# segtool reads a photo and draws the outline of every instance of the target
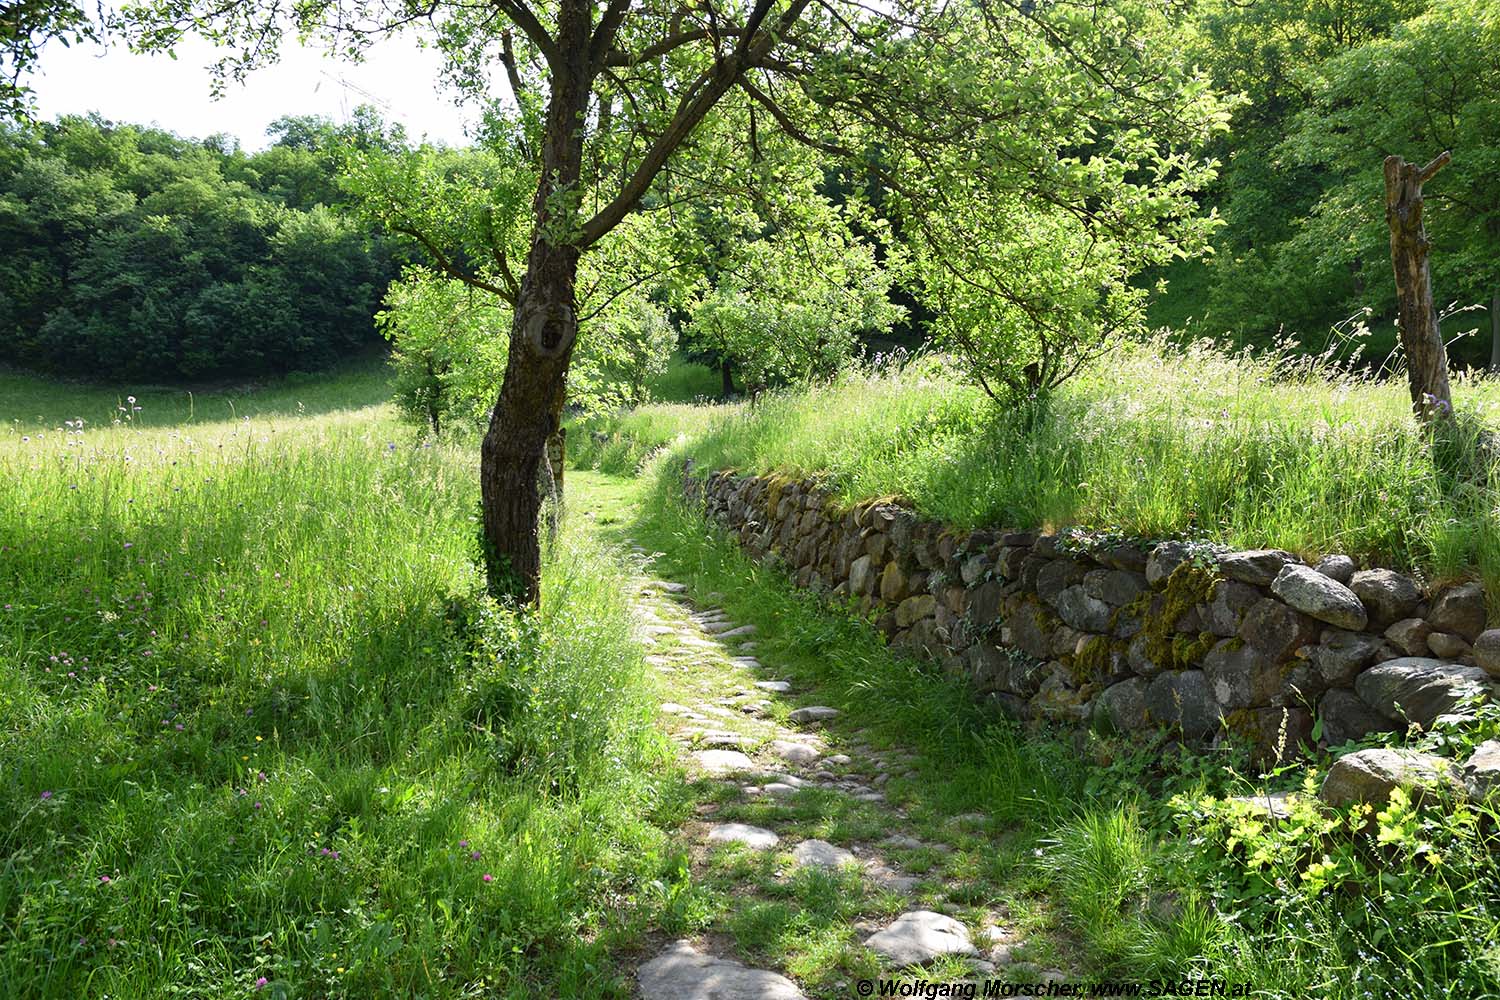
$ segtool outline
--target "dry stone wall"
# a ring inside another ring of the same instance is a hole
[[[1485,593],[1477,583],[1455,583],[1432,592],[1410,576],[1331,555],[1312,566],[1281,550],[1233,551],[1213,544],[1120,538],[1077,531],[955,530],[886,501],[844,508],[815,483],[718,471],[696,476],[690,461],[684,475],[685,494],[732,534],[753,558],[782,565],[801,587],[819,590],[870,615],[892,644],[931,658],[1018,717],[1091,722],[1125,732],[1167,727],[1189,740],[1208,741],[1232,732],[1254,744],[1264,762],[1279,759],[1312,742],[1314,718],[1322,718],[1321,742],[1331,746],[1370,733],[1431,725],[1475,693],[1494,695],[1500,679],[1500,630],[1487,630]]]

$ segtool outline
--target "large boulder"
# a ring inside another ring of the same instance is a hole
[[[1218,583],[1209,602],[1200,616],[1206,629],[1215,635],[1228,638],[1237,634],[1250,610],[1263,598],[1262,592],[1251,586],[1234,580],[1225,580]]]
[[[1479,745],[1461,768],[1460,773],[1465,789],[1471,797],[1480,800],[1485,800],[1500,789],[1500,740],[1489,740]]]
[[[1425,656],[1428,650],[1427,640],[1433,631],[1431,626],[1422,618],[1408,617],[1393,622],[1384,631],[1384,636],[1399,650],[1409,656]]]
[[[1131,604],[1147,587],[1146,579],[1142,573],[1113,569],[1101,569],[1088,572],[1084,577],[1083,581],[1085,592],[1091,597],[1116,607]]]
[[[1485,628],[1487,620],[1485,595],[1481,585],[1471,582],[1458,585],[1443,592],[1434,603],[1427,619],[1435,631],[1455,633],[1472,643]]]
[[[1035,590],[1040,598],[1050,604],[1055,604],[1064,590],[1083,581],[1085,574],[1083,567],[1069,559],[1064,558],[1053,560],[1042,567],[1038,574]]]
[[[1032,602],[1021,605],[1008,619],[1012,643],[1028,655],[1039,660],[1048,658],[1051,654],[1051,640],[1055,624],[1043,609]]]
[[[1318,714],[1323,723],[1322,738],[1327,746],[1334,747],[1350,741],[1360,739],[1371,733],[1391,731],[1394,727],[1391,721],[1373,709],[1351,691],[1340,689],[1326,691],[1318,703]]]
[[[1217,705],[1225,710],[1266,706],[1279,691],[1282,683],[1282,673],[1277,664],[1258,649],[1237,639],[1225,639],[1216,644],[1203,661],[1203,672]]]
[[[1309,617],[1273,598],[1262,598],[1253,605],[1242,621],[1238,636],[1248,644],[1254,646],[1270,658],[1279,662],[1286,659],[1295,649],[1316,639],[1318,632],[1317,624]]]
[[[1107,722],[1115,732],[1127,734],[1141,731],[1150,724],[1145,695],[1150,681],[1141,677],[1133,677],[1107,687],[1096,699],[1095,707],[1097,718]]]
[[[1472,646],[1461,637],[1453,633],[1441,632],[1431,632],[1427,639],[1428,650],[1434,655],[1442,659],[1449,660],[1457,659],[1470,652]]]
[[[1149,584],[1156,585],[1163,582],[1179,566],[1190,558],[1193,550],[1189,543],[1178,541],[1165,541],[1156,546],[1149,554],[1145,571],[1145,575]]]
[[[897,560],[892,559],[886,565],[880,579],[880,595],[882,600],[889,604],[899,604],[910,592],[908,578]]]
[[[923,618],[931,616],[936,610],[936,598],[929,594],[919,594],[903,600],[897,607],[895,613],[898,627],[906,628]]]
[[[854,596],[863,596],[873,592],[876,580],[871,557],[867,553],[851,561],[849,572],[849,593]]]
[[[1150,644],[1147,636],[1143,634],[1138,634],[1130,642],[1127,648],[1127,663],[1134,672],[1144,677],[1152,677],[1162,672],[1166,665],[1158,662],[1152,658],[1148,650]]]
[[[1306,566],[1288,564],[1283,566],[1271,584],[1271,591],[1292,607],[1318,620],[1343,628],[1356,631],[1363,630],[1367,623],[1367,612],[1359,599],[1348,587]]]
[[[1323,557],[1315,564],[1314,569],[1318,572],[1330,577],[1341,583],[1348,585],[1357,569],[1357,565],[1354,560],[1344,555],[1332,554]]]
[[[1315,708],[1318,700],[1329,686],[1314,666],[1305,661],[1295,662],[1284,668],[1280,688],[1271,700],[1271,705],[1281,707],[1296,707],[1311,710]]]
[[[1500,629],[1491,629],[1481,633],[1474,641],[1473,654],[1476,664],[1485,670],[1491,677],[1500,677]]]
[[[1164,672],[1153,679],[1146,690],[1146,703],[1152,719],[1157,725],[1180,730],[1186,738],[1199,739],[1212,734],[1219,726],[1220,712],[1204,673],[1198,670]]]
[[[1437,789],[1450,782],[1447,759],[1416,751],[1400,749],[1365,749],[1346,755],[1335,762],[1325,777],[1318,796],[1334,808],[1363,803],[1378,807],[1383,806],[1395,788],[1402,787],[1421,793]]]
[[[1066,588],[1058,594],[1055,603],[1056,612],[1062,620],[1073,627],[1086,632],[1101,633],[1109,630],[1112,607],[1103,601],[1090,596],[1082,585],[1074,585]]]
[[[967,615],[969,621],[976,631],[983,633],[1000,618],[1000,610],[1004,587],[998,580],[987,580],[969,592]]]
[[[1143,574],[1148,564],[1149,552],[1141,543],[1125,541],[1106,545],[1093,552],[1094,559],[1104,565],[1113,569]]]
[[[1368,611],[1371,627],[1382,629],[1399,620],[1410,617],[1422,601],[1422,592],[1415,582],[1403,575],[1381,567],[1355,572],[1349,581],[1349,588],[1364,604]]]
[[[1305,649],[1306,658],[1314,665],[1325,682],[1331,686],[1347,686],[1353,683],[1356,676],[1373,662],[1383,645],[1380,639],[1367,633],[1328,628],[1322,634],[1320,644]]]
[[[1401,657],[1376,665],[1356,677],[1355,687],[1362,700],[1380,713],[1397,722],[1413,722],[1427,729],[1439,715],[1453,711],[1460,701],[1476,693],[1489,693],[1493,690],[1489,676],[1480,668],[1420,657]]]
[[[1221,572],[1230,579],[1256,586],[1269,586],[1283,567],[1289,563],[1301,562],[1293,554],[1279,549],[1260,549],[1227,553],[1219,557],[1218,564]]]

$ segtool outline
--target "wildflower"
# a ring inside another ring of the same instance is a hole
[[[100,884],[111,884],[113,879],[108,875],[100,875],[99,880]]]
[[[127,403],[133,406],[136,402],[136,397],[132,396],[127,396]]]
[[[459,847],[462,849],[467,849],[469,841],[465,840],[459,840]]]
[[[262,810],[263,806],[261,802],[258,801],[254,803],[253,809],[257,810]]]
[[[475,850],[470,853],[471,860],[478,860],[481,856],[481,851]]]
[[[482,876],[482,880],[486,883],[489,883],[493,881],[493,877],[490,873],[486,873]]]
[[[53,792],[49,790],[44,790],[40,796],[42,800],[50,800],[53,796]]]
[[[258,990],[262,989],[266,986],[268,981],[266,977],[262,976],[256,979],[255,984],[255,988]]]

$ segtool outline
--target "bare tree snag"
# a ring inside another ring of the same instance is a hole
[[[1489,371],[1500,371],[1500,290],[1497,290],[1492,297],[1490,308],[1490,319],[1492,334],[1492,347],[1489,367]]]
[[[1423,422],[1452,416],[1446,352],[1441,336],[1432,293],[1429,259],[1430,244],[1422,222],[1423,185],[1451,160],[1451,154],[1445,151],[1425,166],[1420,168],[1393,154],[1384,160],[1386,209],[1397,298],[1400,339],[1407,360],[1409,388],[1414,412]]]

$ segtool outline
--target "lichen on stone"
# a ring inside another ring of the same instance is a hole
[[[1082,687],[1093,682],[1102,680],[1109,675],[1113,649],[1113,645],[1109,638],[1101,635],[1090,638],[1072,658],[1069,664],[1070,674],[1075,686]],[[1068,662],[1069,658],[1065,657],[1063,662]]]

